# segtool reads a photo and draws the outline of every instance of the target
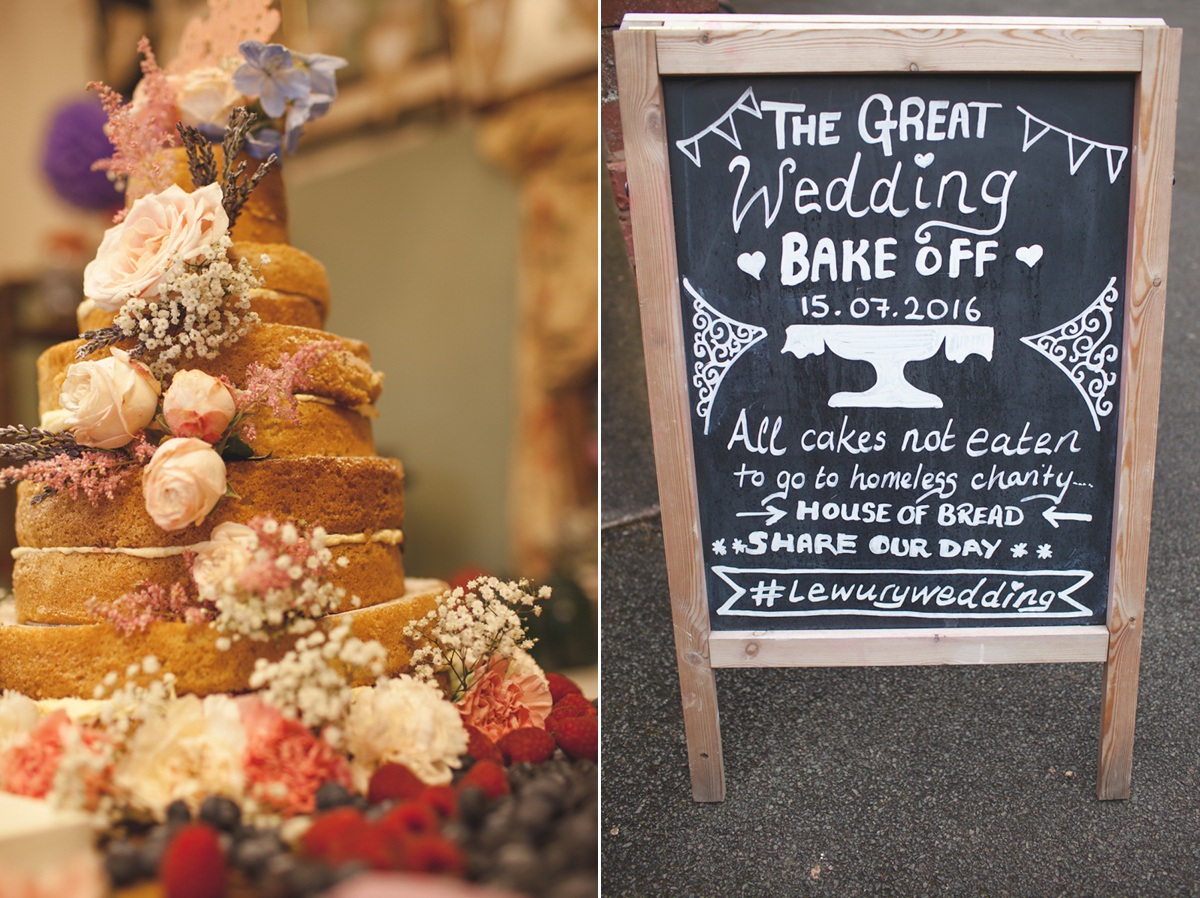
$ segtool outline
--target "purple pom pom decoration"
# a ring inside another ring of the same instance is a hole
[[[104,172],[91,170],[94,162],[113,156],[114,148],[102,129],[108,117],[97,100],[85,99],[66,104],[52,118],[43,153],[42,167],[55,191],[67,202],[84,209],[109,211],[123,204],[123,197]]]

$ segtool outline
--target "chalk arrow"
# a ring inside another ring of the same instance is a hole
[[[1063,520],[1092,521],[1092,515],[1085,513],[1071,513],[1059,512],[1056,505],[1052,505],[1043,512],[1043,515],[1050,524],[1055,528],[1059,528],[1059,521]]]
[[[736,516],[766,516],[767,520],[764,526],[771,526],[785,516],[787,512],[779,509],[772,505],[768,505],[767,510],[756,512],[742,512],[736,513]]]

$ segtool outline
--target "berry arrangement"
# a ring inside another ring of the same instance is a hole
[[[165,822],[139,831],[132,826],[111,838],[105,849],[105,866],[114,889],[156,878],[166,898],[223,898],[234,883],[271,898],[304,898],[319,895],[365,871],[396,871],[453,876],[537,898],[581,898],[598,894],[597,866],[598,826],[597,710],[569,681],[551,682],[556,702],[546,729],[530,727],[513,730],[496,742],[472,726],[467,753],[450,786],[429,786],[401,763],[383,763],[373,774],[365,794],[354,793],[338,782],[326,782],[316,793],[316,811],[298,837],[293,822],[280,829],[256,827],[243,820],[241,807],[233,799],[215,795],[204,799],[195,814],[183,800],[169,805]]]

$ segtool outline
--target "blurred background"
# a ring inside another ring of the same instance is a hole
[[[375,366],[387,375],[374,430],[379,454],[400,458],[406,467],[406,567],[412,575],[453,579],[481,572],[551,584],[556,595],[539,621],[539,661],[557,670],[595,663],[597,576],[597,0],[276,0],[283,24],[273,40],[296,50],[340,55],[350,63],[338,73],[339,97],[325,117],[307,124],[296,155],[285,158],[292,243],[327,266],[333,299],[327,330],[369,342]],[[6,214],[0,220],[0,423],[37,424],[34,360],[49,345],[78,336],[73,310],[81,299],[81,276],[122,198],[62,168],[86,169],[92,158],[70,159],[64,147],[94,147],[98,128],[86,84],[99,79],[128,97],[140,77],[138,39],[148,35],[161,65],[169,64],[186,21],[205,8],[204,0],[2,0],[0,120],[5,123]],[[15,489],[0,490],[0,588],[10,585]],[[55,161],[53,178],[43,168],[46,157]]]

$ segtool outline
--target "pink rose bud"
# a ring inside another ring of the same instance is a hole
[[[219,454],[207,443],[200,439],[176,437],[169,439],[159,446],[143,473],[143,492],[147,511],[157,525],[167,531],[176,531],[201,522],[226,492],[226,467]]]
[[[236,414],[236,406],[234,398],[228,387],[218,379],[198,370],[188,369],[175,374],[163,398],[163,414],[171,433],[178,437],[195,437],[212,444],[218,442]]]
[[[96,361],[85,361],[72,364],[68,369],[60,397],[61,406],[68,414],[63,424],[80,444],[96,448],[112,449],[127,445],[136,433],[148,425],[155,417],[161,386],[145,365],[131,360],[124,350],[114,348],[110,357]]]
[[[143,196],[134,202],[123,221],[107,230],[94,260],[86,266],[84,274],[84,295],[105,311],[117,312],[131,297],[151,298],[158,295],[163,277],[176,260],[193,260],[200,257],[228,231],[228,217],[222,205],[223,194],[218,183],[212,183],[189,193],[174,184],[160,193]]]

